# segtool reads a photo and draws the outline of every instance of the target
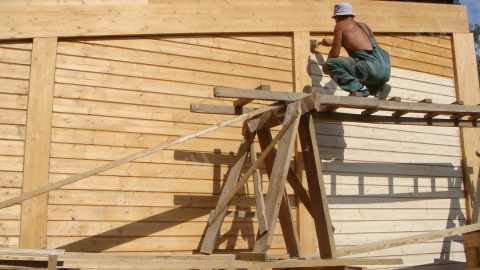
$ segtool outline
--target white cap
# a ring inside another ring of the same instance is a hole
[[[351,16],[355,16],[353,13],[353,9],[350,3],[336,3],[334,7],[334,15],[331,17],[333,18],[336,16],[346,16],[350,15]]]

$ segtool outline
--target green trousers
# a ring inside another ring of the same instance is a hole
[[[390,63],[381,62],[376,59],[361,60],[353,57],[349,57],[345,58],[332,58],[327,60],[326,67],[329,73],[341,89],[351,92],[355,92],[361,89],[365,86],[371,94],[375,94],[390,78]]]

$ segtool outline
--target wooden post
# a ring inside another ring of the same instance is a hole
[[[308,73],[310,66],[309,60],[310,54],[310,32],[293,32],[293,77],[294,91],[297,93],[303,93],[312,83],[311,77]],[[308,253],[317,251],[317,243],[315,235],[315,227],[313,221],[309,212],[301,201],[298,199],[297,216],[297,226],[300,244],[303,251],[304,252]],[[296,173],[299,177],[302,184],[306,185],[305,171],[303,165],[303,157],[299,140],[297,139],[295,153],[295,157]]]
[[[326,259],[336,258],[336,249],[333,234],[333,228],[330,216],[324,183],[320,157],[314,127],[313,118],[311,115],[301,116],[299,127],[299,132],[300,140],[303,152],[307,180],[309,188],[312,210],[312,215],[315,225],[315,229],[321,258]]]
[[[288,105],[284,121],[285,129],[287,124],[292,121],[295,123],[289,127],[288,130],[279,143],[277,155],[274,162],[273,169],[270,176],[270,182],[265,201],[268,229],[267,233],[259,237],[255,243],[254,252],[266,252],[270,247],[273,239],[276,223],[280,209],[280,205],[284,196],[284,188],[294,147],[300,116],[300,102],[295,102]]]
[[[480,103],[480,94],[475,52],[473,37],[473,33],[454,33],[452,38],[454,58],[455,82],[457,95],[457,99],[465,101],[465,105],[476,105]],[[478,169],[480,164],[479,159],[475,154],[476,150],[480,150],[480,140],[479,142],[480,133],[479,129],[460,128],[464,174],[464,182],[466,190],[467,219],[470,219],[472,215],[471,210],[471,204],[475,189],[476,180],[479,173]],[[478,248],[467,248],[467,267],[479,267],[478,259],[479,255]]]
[[[23,192],[27,192],[49,184],[49,169],[52,114],[57,42],[57,38],[34,38],[33,43],[29,96],[27,114],[23,187]],[[46,248],[47,222],[47,193],[42,195],[22,202],[20,240],[20,247],[29,248]]]

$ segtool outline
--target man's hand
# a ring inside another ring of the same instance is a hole
[[[322,39],[321,43],[320,44],[324,46],[328,46],[329,47],[333,45],[333,40],[331,39],[325,38],[327,39]]]

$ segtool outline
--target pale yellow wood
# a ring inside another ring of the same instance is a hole
[[[25,126],[23,126],[26,122],[26,111],[24,110],[12,109],[0,109],[0,123],[4,124],[8,124],[15,125],[15,127],[10,127],[9,126],[10,130],[15,129],[17,129],[19,135],[23,137],[24,137],[25,130]]]
[[[2,93],[17,94],[28,94],[28,81],[26,80],[20,80],[5,78],[0,78],[0,92]]]
[[[150,0],[1,0],[0,5],[20,5],[18,6],[27,5],[100,5],[123,4],[148,4]]]
[[[28,65],[30,64],[31,58],[31,53],[30,51],[18,50],[3,48],[1,48],[1,42],[0,44],[0,59],[2,59],[2,62],[19,64]]]
[[[213,63],[208,60],[204,60],[185,55],[177,56],[169,54],[160,54],[151,52],[139,51],[135,51],[113,47],[99,46],[95,46],[86,44],[74,43],[68,43],[64,45],[60,44],[58,51],[61,54],[104,59],[152,65],[162,67],[186,69],[208,72],[233,75],[240,77],[256,77],[261,76],[265,79],[291,82],[291,75],[289,71],[284,71],[268,69],[263,69],[256,67],[223,62],[217,62]],[[59,63],[67,62],[62,57],[59,57]],[[70,60],[77,62],[75,59]]]
[[[478,75],[476,71],[475,50],[473,43],[473,34],[468,34],[454,33],[452,42],[454,51],[455,71],[455,79],[457,95],[459,100],[463,100],[467,105],[478,105],[480,102],[480,93],[478,81]],[[472,215],[470,206],[474,196],[479,170],[480,161],[475,152],[480,149],[480,131],[477,129],[470,129],[462,128],[460,130],[462,146],[462,152],[464,171],[464,180],[467,192],[467,218],[470,219]]]
[[[30,68],[28,65],[24,65],[5,63],[0,63],[0,76],[5,78],[24,79],[29,79],[30,72]]]
[[[157,36],[147,37],[113,38],[103,39],[99,38],[95,39],[73,39],[73,41],[85,43],[119,47],[133,49],[138,49],[162,53],[180,55],[187,55],[191,57],[195,57],[220,61],[250,65],[254,61],[256,66],[272,68],[283,70],[292,70],[292,67],[288,59],[273,57],[265,57],[259,62],[255,55],[244,52],[257,44],[250,44],[251,46],[236,47],[234,43],[227,47],[222,48],[214,43],[210,44],[202,44],[205,46],[198,46],[195,39],[188,39],[181,37]],[[235,35],[229,35],[222,38],[217,38],[217,41],[226,38],[238,37]],[[210,37],[206,36],[201,39],[214,39],[214,35]],[[259,37],[256,36],[252,39],[257,40],[265,35]],[[67,42],[64,46],[68,46]],[[290,47],[291,43],[289,38]]]
[[[303,93],[311,84],[311,79],[308,73],[308,69],[310,52],[310,46],[309,42],[310,38],[310,33],[306,32],[294,32],[293,39],[293,54],[294,76],[294,92]],[[317,244],[315,234],[315,229],[313,219],[308,211],[302,203],[298,200],[297,223],[298,235],[302,251],[307,253],[317,251]],[[297,136],[295,146],[295,150],[296,172],[300,179],[304,187],[306,187],[306,178],[303,163],[303,157],[301,153],[301,147]]]
[[[139,221],[134,225],[130,222],[114,222],[106,221],[102,222],[96,221],[48,221],[48,230],[50,235],[62,237],[75,236],[92,236],[99,235],[114,237],[137,237],[150,236],[163,237],[174,236],[180,238],[193,235],[202,235],[205,228],[204,222],[192,222],[187,225],[182,222],[182,218],[168,222],[149,222],[149,220]],[[220,234],[222,236],[227,236],[231,237],[238,236],[238,232],[242,231],[241,236],[253,239],[255,236],[259,227],[256,218],[237,218],[236,222],[232,222],[231,218],[227,217],[224,222]],[[14,221],[6,224],[5,232],[15,232]],[[277,228],[275,234],[281,234],[280,228]],[[196,210],[190,210],[193,212]]]
[[[292,1],[287,5],[277,5],[273,12],[270,5],[264,5],[250,1],[246,2],[219,2],[204,4],[200,2],[184,4],[171,2],[154,5],[110,5],[108,9],[99,9],[95,5],[79,6],[3,6],[0,15],[0,32],[3,39],[22,38],[99,35],[118,35],[176,33],[254,32],[332,31],[334,22],[329,18],[333,12],[331,3],[312,1]],[[360,2],[353,3],[359,19],[369,24],[380,32],[469,32],[465,6],[413,4],[415,8],[406,8],[402,4],[386,2]],[[57,27],[57,21],[63,21],[62,28]],[[29,21],[37,21],[35,25],[24,23]],[[97,23],[98,18],[102,18],[102,24]],[[382,18],[377,17],[379,13],[384,14]]]
[[[41,38],[39,39],[34,39],[32,55],[32,63],[30,79],[29,102],[27,117],[27,126],[25,144],[25,157],[23,187],[23,192],[28,192],[44,185],[48,184],[49,170],[49,160],[52,112],[55,67],[57,40],[56,38]],[[22,210],[20,242],[21,247],[28,248],[46,248],[46,235],[47,196],[44,195],[22,203]]]
[[[49,236],[47,240],[50,249],[57,248],[64,245],[69,244],[69,248],[78,252],[97,252],[101,251],[120,252],[132,252],[140,249],[144,252],[153,252],[175,250],[195,250],[198,246],[198,236],[172,237],[173,236],[158,237],[154,236],[150,237],[127,237],[123,236],[117,237],[87,237],[83,236],[77,237],[65,237]],[[231,241],[222,241],[217,248],[228,251],[232,251],[235,249],[249,249],[249,239],[236,236],[228,236],[223,239]],[[274,246],[278,248],[285,248],[283,237],[277,234],[274,238]]]

